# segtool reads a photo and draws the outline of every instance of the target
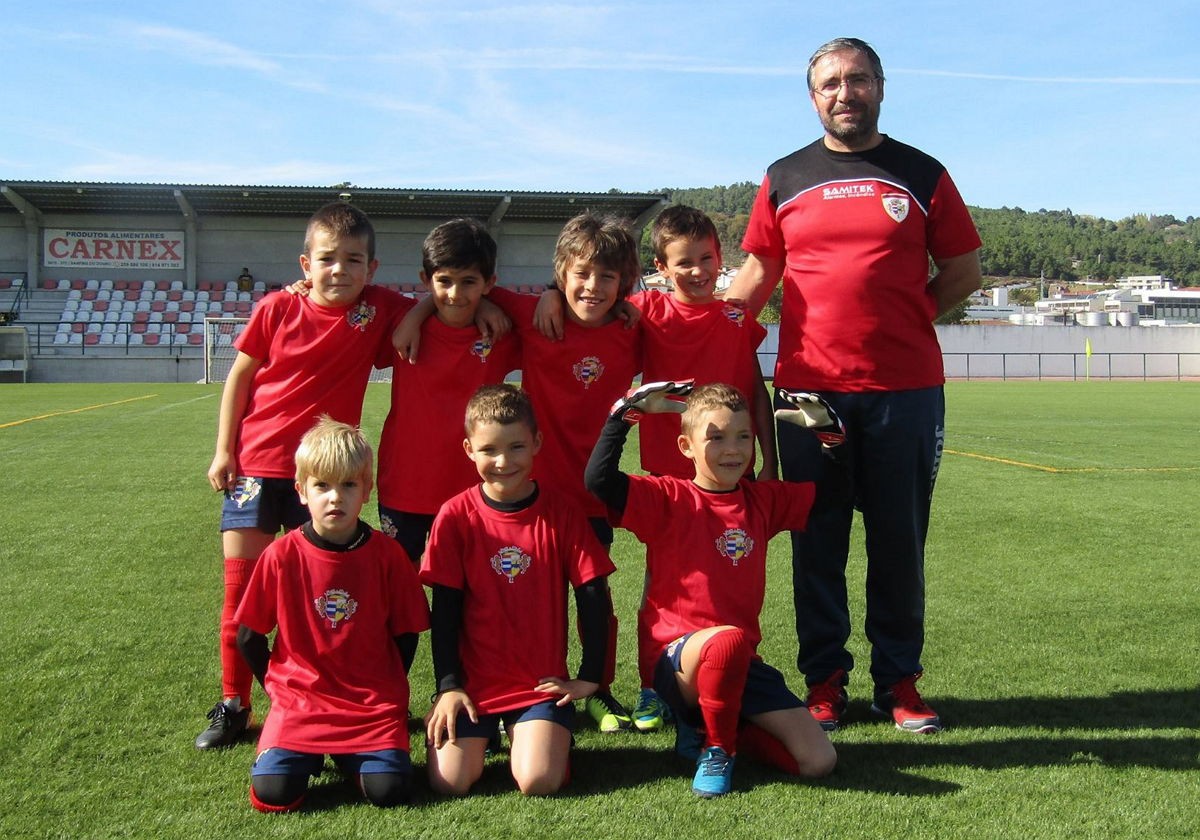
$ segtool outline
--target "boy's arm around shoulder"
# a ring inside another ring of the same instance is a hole
[[[213,489],[219,492],[232,489],[238,474],[238,466],[236,462],[236,449],[239,431],[249,402],[255,373],[264,362],[239,350],[223,388],[218,420],[218,430],[213,460],[208,471],[208,479]]]

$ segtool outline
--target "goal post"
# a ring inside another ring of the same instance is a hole
[[[238,351],[234,345],[235,340],[245,328],[249,321],[249,317],[210,317],[204,319],[204,383],[223,383],[227,378]],[[373,368],[369,381],[373,383],[391,383],[391,368],[381,370]]]
[[[249,321],[248,317],[209,317],[204,319],[204,379],[205,383],[225,382],[237,353],[233,343],[236,338],[245,328]]]

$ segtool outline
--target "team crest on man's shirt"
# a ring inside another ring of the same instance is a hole
[[[238,478],[233,488],[229,492],[229,498],[236,504],[239,509],[244,507],[248,503],[260,495],[262,487],[261,482],[256,478],[243,476]]]
[[[881,196],[881,200],[886,213],[898,223],[904,222],[909,212],[910,200],[906,194],[886,193]]]
[[[743,529],[727,529],[716,541],[716,547],[718,552],[732,561],[733,566],[737,566],[740,560],[748,556],[754,547],[754,540],[748,536]]]
[[[723,310],[724,316],[731,322],[740,327],[744,324],[745,318],[745,311],[743,305],[732,303],[725,303]]]
[[[481,337],[472,344],[470,352],[479,359],[481,363],[486,363],[487,358],[492,351],[493,345],[490,340]]]
[[[357,610],[357,601],[352,598],[346,590],[340,589],[330,589],[314,600],[314,605],[319,616],[328,621],[331,629],[337,629],[339,623],[349,620]]]
[[[492,557],[490,561],[491,566],[496,573],[506,578],[508,583],[513,583],[517,577],[528,570],[532,563],[532,558],[518,546],[508,546],[503,548]]]
[[[361,331],[365,331],[368,325],[374,320],[376,313],[376,308],[363,301],[349,310],[347,314],[347,321],[350,326]]]
[[[585,389],[598,380],[603,374],[605,369],[603,364],[599,358],[595,356],[588,356],[575,363],[572,369],[574,377],[583,384]]]

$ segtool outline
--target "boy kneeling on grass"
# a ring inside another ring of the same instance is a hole
[[[511,772],[523,795],[552,795],[568,781],[574,710],[572,702],[596,693],[603,675],[612,612],[606,578],[615,568],[580,510],[562,494],[547,492],[532,478],[534,461],[543,441],[527,394],[511,385],[490,385],[479,389],[467,404],[465,449],[482,481],[445,502],[435,520],[421,569],[420,579],[432,588],[432,651],[438,692],[427,718],[428,774],[435,793],[465,796],[483,772],[487,747],[502,720],[509,738]],[[574,588],[582,643],[581,663],[575,680],[567,672],[567,587]]]
[[[791,774],[811,778],[826,776],[836,764],[836,753],[827,736],[777,670],[765,664],[755,653],[761,637],[759,618],[765,594],[767,545],[776,532],[804,528],[815,493],[811,482],[751,481],[744,476],[754,454],[754,437],[746,398],[729,384],[713,383],[692,390],[692,383],[659,382],[644,385],[616,403],[591,456],[586,473],[587,487],[608,506],[612,523],[627,529],[647,545],[648,579],[643,616],[658,651],[654,688],[677,716],[676,752],[697,763],[692,791],[705,798],[727,794],[732,788],[732,771],[739,749]],[[682,411],[678,449],[694,463],[695,478],[628,475],[618,469],[622,448],[630,427],[644,413],[662,413]],[[840,421],[818,397],[797,396],[795,411],[781,411],[778,418],[821,431],[840,428]]]
[[[372,451],[359,429],[324,417],[303,437],[295,456],[297,490],[312,519],[268,546],[255,568],[236,615],[238,647],[271,700],[252,773],[250,801],[261,812],[286,812],[301,807],[310,777],[320,773],[327,753],[373,805],[388,807],[408,802],[411,782],[408,729],[409,688],[407,673],[419,633],[429,627],[427,605],[413,565],[399,544],[362,522],[358,516],[372,489]],[[266,635],[277,628],[273,649]]]

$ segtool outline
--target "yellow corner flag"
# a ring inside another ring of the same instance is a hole
[[[1092,354],[1092,348],[1090,338],[1085,338],[1085,354],[1089,359]]]
[[[1090,359],[1092,355],[1092,348],[1090,338],[1085,338],[1085,380],[1090,381]]]

